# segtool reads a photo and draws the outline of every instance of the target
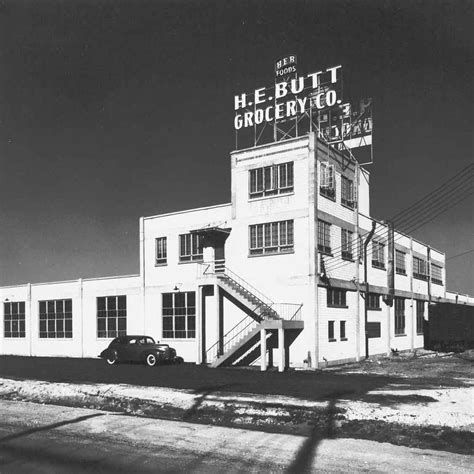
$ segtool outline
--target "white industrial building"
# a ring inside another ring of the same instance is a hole
[[[390,353],[391,349],[406,350],[423,347],[423,321],[427,318],[429,302],[454,300],[455,295],[446,291],[445,254],[376,221],[374,233],[367,245],[367,289],[364,277],[364,243],[372,228],[369,193],[370,174],[318,139],[314,132],[304,136],[231,152],[231,203],[155,216],[140,218],[140,271],[138,275],[12,286],[0,288],[4,326],[0,336],[0,353],[33,356],[95,357],[116,336],[126,334],[145,334],[172,345],[186,361],[214,365],[253,364],[301,367],[315,367],[362,359],[366,353],[366,331],[369,355]],[[467,297],[457,296],[459,302],[468,301]]]

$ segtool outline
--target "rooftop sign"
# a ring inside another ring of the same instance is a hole
[[[234,105],[235,111],[234,126],[236,130],[275,121],[290,119],[302,114],[311,109],[318,110],[323,110],[342,103],[342,96],[341,65],[299,77],[295,77],[286,81],[277,82],[270,88],[260,88],[249,94],[243,93],[234,97]],[[275,70],[278,79],[279,71],[285,76],[296,71],[296,56],[290,56],[277,61]]]

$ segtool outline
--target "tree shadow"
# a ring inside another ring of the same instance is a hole
[[[220,385],[214,385],[206,387],[206,386],[198,388],[192,392],[201,395],[196,398],[194,403],[182,416],[182,421],[189,421],[192,417],[196,415],[199,409],[202,405],[208,396],[215,392],[220,390],[224,390],[228,389],[235,384],[224,384]]]
[[[18,433],[13,434],[0,438],[0,443],[6,442],[32,434],[39,432],[46,431],[60,427],[72,424],[81,422],[85,420],[105,415],[102,413],[92,414],[83,416],[70,420],[63,421],[43,426],[28,429]]]
[[[337,398],[335,397],[330,399],[326,408],[323,413],[324,417],[323,423],[318,419],[313,420],[314,424],[312,429],[309,435],[297,453],[294,459],[286,471],[290,474],[296,474],[309,473],[313,472],[312,467],[318,445],[320,444],[323,439],[334,437],[335,427],[335,416],[338,412],[336,407],[337,403]]]

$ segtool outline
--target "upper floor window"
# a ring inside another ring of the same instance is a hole
[[[72,338],[72,299],[63,299],[61,300],[57,300],[39,301],[39,338]]]
[[[328,288],[327,291],[327,306],[330,307],[346,307],[346,290]]]
[[[354,208],[355,199],[354,194],[354,188],[353,181],[343,176],[341,178],[341,203],[350,208]]]
[[[372,243],[372,266],[376,268],[385,269],[385,260],[384,249],[385,245],[381,242],[374,240]]]
[[[4,338],[25,338],[25,302],[4,302]]]
[[[178,292],[176,293],[166,293],[162,294],[162,330],[163,338],[196,338],[196,297],[195,292]]]
[[[348,260],[352,260],[353,258],[352,250],[353,244],[353,232],[350,231],[345,229],[341,229],[341,242],[342,254],[342,258]]]
[[[127,331],[126,319],[127,311],[127,306],[126,295],[118,296],[97,297],[97,338],[112,338],[126,335]]]
[[[250,255],[256,255],[276,253],[283,253],[293,251],[294,247],[293,219],[286,221],[282,221],[262,224],[258,224],[249,226],[249,231],[250,247],[249,251]]]
[[[321,220],[318,220],[318,250],[322,252],[322,253],[331,254],[331,243],[330,234],[331,224]]]
[[[179,262],[195,261],[203,260],[202,235],[188,233],[179,235],[180,245]]]
[[[161,237],[156,239],[156,258],[155,263],[158,265],[167,263],[167,238],[165,237]]]
[[[405,258],[406,254],[404,252],[397,250],[395,250],[395,261],[396,273],[404,275],[406,275],[406,269]]]
[[[443,285],[442,271],[442,267],[438,265],[432,263],[431,266],[431,281],[436,284]]]
[[[423,280],[427,280],[428,279],[427,270],[427,263],[426,261],[422,259],[417,257],[413,257],[413,277],[417,279]]]
[[[381,309],[380,304],[380,295],[378,294],[370,293],[366,296],[367,300],[367,308],[370,310],[379,310]]]
[[[333,200],[337,199],[336,198],[336,191],[335,174],[334,165],[327,162],[320,162],[320,194],[325,196]]]
[[[249,170],[249,195],[251,199],[266,196],[288,193],[293,191],[293,162],[286,163]]]

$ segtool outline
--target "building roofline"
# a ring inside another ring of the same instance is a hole
[[[15,288],[26,287],[29,285],[34,286],[51,285],[56,284],[60,284],[77,283],[82,280],[83,282],[86,281],[102,280],[113,279],[122,279],[127,278],[140,277],[140,274],[131,274],[129,275],[122,275],[101,277],[79,278],[70,280],[54,281],[43,282],[29,283],[22,283],[15,285],[1,286],[0,290]]]
[[[232,206],[232,203],[224,203],[226,204],[221,204],[196,208],[189,209],[167,213],[150,216],[144,216],[141,218],[145,220],[152,219],[162,217],[164,217],[181,214],[202,211],[212,209]]]
[[[259,150],[280,144],[285,144],[305,139],[308,140],[309,138],[309,134],[307,134],[299,137],[289,138],[284,140],[268,143],[263,144],[236,150],[231,151],[230,154],[231,155],[237,154],[254,150]]]

